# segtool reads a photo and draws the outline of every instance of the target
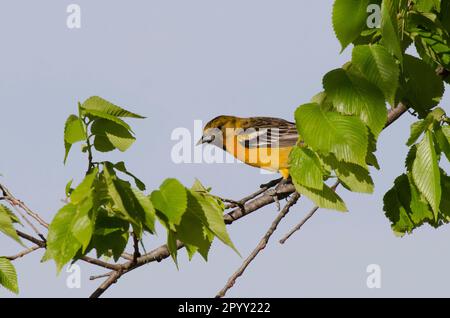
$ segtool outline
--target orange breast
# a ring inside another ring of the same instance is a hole
[[[288,168],[288,158],[292,147],[274,148],[246,148],[238,141],[236,136],[233,136],[225,139],[225,149],[239,160],[249,165],[272,171],[279,171],[286,179],[289,175]]]

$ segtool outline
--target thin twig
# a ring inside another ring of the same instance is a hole
[[[3,193],[4,197],[11,202],[13,206],[17,205],[23,209],[28,215],[34,219],[45,228],[48,228],[49,224],[42,219],[38,214],[34,212],[20,200],[16,199],[11,193],[4,185],[0,184],[0,189]]]
[[[95,265],[108,269],[113,270],[120,270],[122,266],[115,264],[113,264],[102,261],[98,259],[93,258],[86,256],[82,256],[84,257],[80,258],[82,261]],[[18,230],[16,230],[17,234],[21,237],[33,243],[42,248],[46,248],[46,242],[38,239],[30,235],[25,233]]]
[[[32,247],[27,249],[15,255],[11,256],[4,257],[7,259],[11,261],[13,261],[26,255],[32,253],[32,252],[37,250],[43,247],[40,246],[34,246]]]
[[[316,206],[312,209],[311,209],[309,213],[302,219],[300,223],[299,223],[293,228],[281,239],[279,241],[280,244],[284,244],[286,241],[288,239],[296,232],[301,229],[301,228],[315,213],[319,208],[320,207]]]
[[[277,228],[279,224],[289,211],[292,206],[296,203],[300,196],[296,191],[277,216],[270,227],[266,233],[260,241],[257,246],[249,256],[243,263],[239,269],[230,277],[225,286],[216,296],[217,298],[224,297],[226,293],[229,289],[233,287],[236,281],[244,272],[249,265],[266,246],[272,235]]]
[[[129,261],[132,261],[133,259],[133,255],[125,252],[121,254],[121,258],[125,259]]]
[[[103,274],[91,276],[90,277],[89,279],[91,280],[95,280],[100,278],[109,277],[116,271],[113,271]]]
[[[106,280],[91,294],[90,298],[99,298],[112,284],[116,283],[118,279],[122,276],[122,272],[120,271],[116,271],[112,273],[107,280]]]
[[[319,208],[320,207],[316,206],[315,207],[311,209],[305,217],[281,239],[279,241],[280,244],[284,244],[294,233],[301,229],[302,226],[316,213]],[[331,188],[332,190],[336,191],[336,189],[340,183],[338,180]]]
[[[46,241],[45,237],[29,219],[19,210],[15,204],[12,204],[13,209],[14,209],[31,228],[36,234],[37,235],[44,241]]]

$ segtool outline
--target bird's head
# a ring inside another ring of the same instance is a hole
[[[209,143],[217,146],[223,148],[223,142],[227,128],[236,128],[236,122],[238,118],[233,116],[228,116],[222,115],[213,119],[206,124],[203,130],[202,138],[198,141],[197,145],[205,143]]]

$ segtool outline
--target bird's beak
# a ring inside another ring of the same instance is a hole
[[[215,137],[214,135],[203,135],[200,139],[196,144],[196,146],[200,145],[204,143],[209,143],[213,141]]]

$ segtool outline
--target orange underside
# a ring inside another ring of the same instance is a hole
[[[226,150],[236,158],[241,161],[251,166],[257,167],[271,171],[278,171],[285,179],[289,177],[288,157],[292,147],[274,148],[247,148],[237,141],[236,137],[230,140],[228,138],[226,145]]]

